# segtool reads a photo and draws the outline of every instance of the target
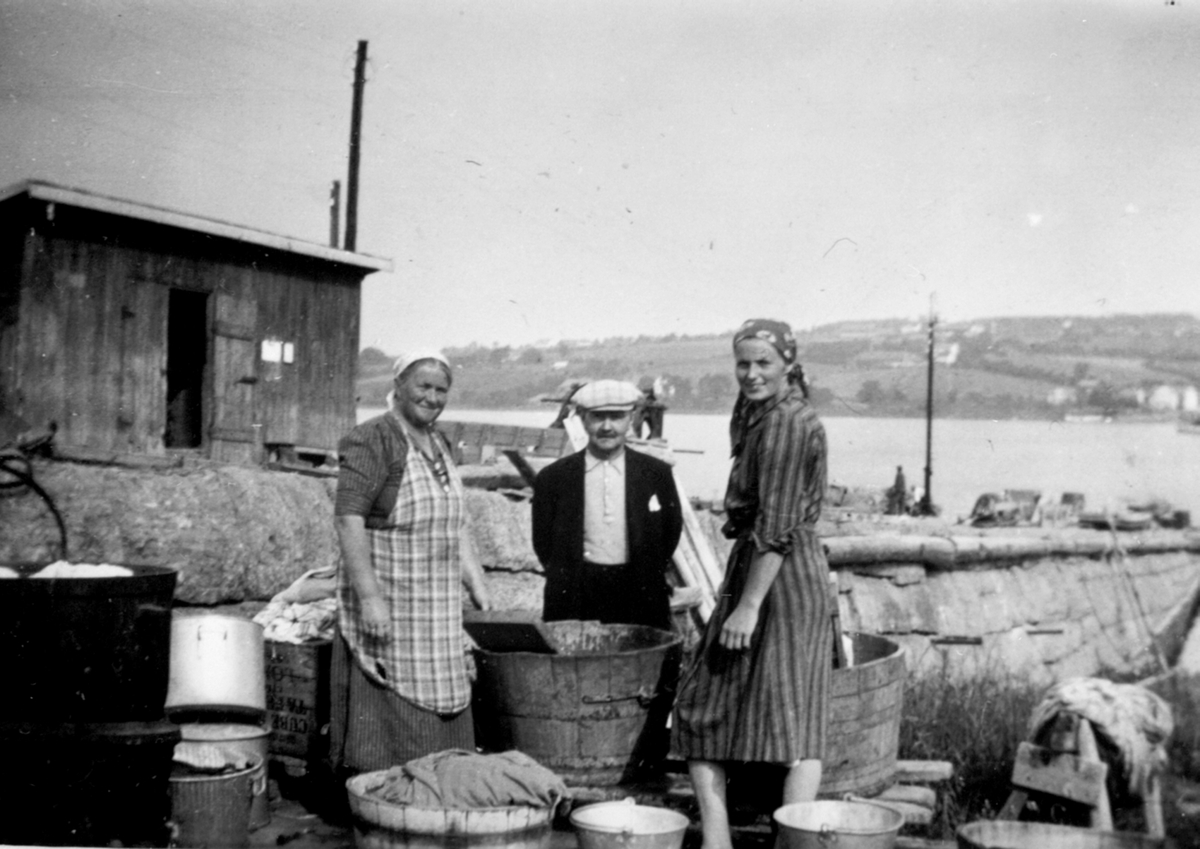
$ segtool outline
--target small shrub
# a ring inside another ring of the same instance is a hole
[[[898,755],[905,759],[950,761],[954,768],[953,779],[939,787],[939,802],[929,835],[941,839],[953,839],[957,826],[974,820],[995,818],[1011,790],[1009,781],[1018,745],[1025,738],[1028,719],[1045,692],[1043,687],[999,676],[955,680],[945,673],[912,680],[906,689]]]

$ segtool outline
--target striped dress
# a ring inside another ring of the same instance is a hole
[[[717,604],[689,669],[681,682],[673,725],[672,753],[688,760],[765,762],[788,765],[803,759],[822,759],[825,751],[833,642],[829,570],[815,529],[826,484],[826,444],[824,428],[797,388],[783,397],[745,408],[749,416],[734,424],[734,458],[725,502],[729,520],[724,530],[735,541]],[[728,651],[718,644],[723,622],[738,604],[755,551],[779,551],[785,558],[761,608],[757,626],[748,651]]]

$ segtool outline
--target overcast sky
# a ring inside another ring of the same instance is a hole
[[[363,128],[358,250],[395,261],[395,273],[370,276],[364,286],[362,343],[393,353],[413,347],[726,331],[750,315],[782,317],[801,327],[860,317],[915,317],[927,311],[932,293],[942,318],[1200,310],[1200,0],[1043,0],[687,2],[542,0],[337,2],[0,0],[0,184],[36,178],[323,243],[328,241],[330,183],[345,179],[356,41],[370,42]]]

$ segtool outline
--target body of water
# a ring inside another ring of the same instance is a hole
[[[1174,423],[1072,423],[1037,421],[934,420],[932,498],[949,518],[968,514],[979,494],[1010,489],[1035,489],[1045,493],[1082,492],[1090,510],[1128,500],[1165,499],[1177,508],[1200,513],[1200,435],[1177,433]],[[890,487],[898,464],[903,466],[909,485],[923,485],[925,458],[925,421],[921,419],[822,417],[828,435],[830,481],[851,487]],[[676,473],[687,495],[708,499],[721,498],[729,468],[728,415],[668,414],[663,434],[674,448],[704,453],[677,453]],[[544,427],[551,422],[556,411],[548,407],[513,410],[478,410],[446,408],[444,419]],[[361,408],[359,420],[381,412],[377,409]]]

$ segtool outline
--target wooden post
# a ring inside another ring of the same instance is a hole
[[[1101,781],[1097,793],[1098,798],[1092,808],[1090,820],[1092,828],[1108,831],[1112,831],[1114,827],[1106,781]],[[1077,736],[1079,757],[1085,761],[1095,763],[1102,762],[1092,725],[1089,720],[1081,718],[1078,723]]]
[[[934,507],[931,492],[932,464],[932,438],[933,416],[934,371],[935,333],[936,318],[931,309],[928,333],[927,390],[926,417],[926,458],[924,470],[924,493],[918,509],[919,515],[930,516],[934,515]]]
[[[365,83],[365,68],[367,56],[367,41],[361,39],[358,43],[352,109],[347,190],[345,249],[351,251],[356,250],[358,186],[363,95]]]

